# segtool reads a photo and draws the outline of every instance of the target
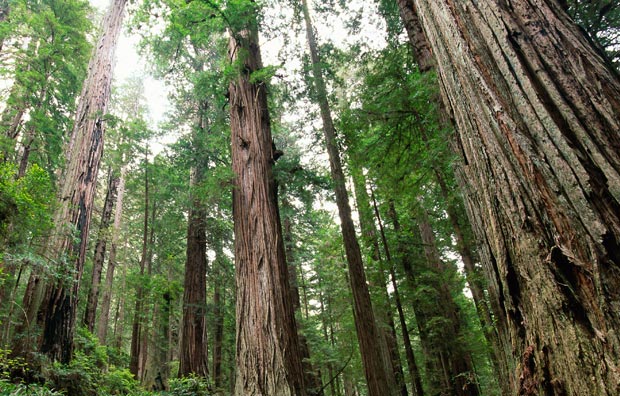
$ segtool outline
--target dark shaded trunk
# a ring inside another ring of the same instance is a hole
[[[119,179],[111,169],[109,172],[107,190],[102,213],[99,232],[95,248],[93,263],[93,271],[90,290],[88,296],[83,323],[90,332],[94,332],[96,314],[99,296],[99,288],[109,233],[109,228],[116,199]]]
[[[293,249],[293,244],[292,223],[291,219],[288,215],[283,222],[283,234],[285,246],[285,253],[288,265],[288,274],[292,297],[293,307],[296,312],[301,311],[301,301],[299,291],[297,271],[298,267],[294,258]],[[324,394],[322,389],[323,387],[319,373],[315,371],[310,360],[310,350],[306,339],[302,332],[298,335],[300,347],[300,356],[302,360],[302,365],[305,377],[306,389],[309,396],[315,395],[320,396]],[[283,200],[283,207],[292,210],[292,208],[286,198],[284,188],[279,192],[284,196]]]
[[[398,346],[389,293],[386,288],[387,282],[384,270],[386,265],[382,259],[378,237],[366,184],[366,179],[361,168],[351,159],[350,165],[360,226],[364,243],[370,250],[373,264],[369,267],[373,269],[370,274],[371,284],[382,298],[375,312],[378,320],[377,325],[383,339],[382,346],[386,372],[393,394],[399,393],[403,396],[408,394],[405,382]]]
[[[416,360],[413,350],[409,333],[396,280],[396,276],[389,246],[376,200],[373,194],[372,198],[375,217],[379,226],[379,230],[381,235],[381,239],[389,266],[390,278],[393,289],[393,294],[399,317],[405,350],[409,373],[412,383],[412,389],[415,396],[424,396],[424,391],[422,385],[420,372]]]
[[[179,366],[178,376],[181,377],[193,374],[206,378],[208,377],[208,351],[206,317],[206,274],[207,270],[206,239],[206,215],[203,204],[199,198],[194,197],[189,213],[183,302],[183,315],[181,324]],[[191,175],[190,188],[195,188],[202,180],[203,169],[194,168]]]
[[[415,0],[421,23],[437,60],[437,70],[446,108],[457,129],[458,152],[462,161],[459,171],[468,184],[465,194],[467,211],[474,231],[482,246],[479,252],[488,282],[490,302],[500,313],[497,319],[500,342],[512,375],[510,381],[511,394],[586,394],[617,395],[620,376],[613,363],[620,358],[620,338],[615,330],[620,326],[620,270],[620,140],[617,135],[620,128],[620,81],[557,2],[539,0],[506,2],[464,3],[451,0]]]
[[[385,396],[386,390],[390,389],[382,357],[379,341],[380,335],[376,326],[372,305],[364,271],[361,253],[352,219],[341,161],[336,139],[336,134],[327,98],[327,93],[322,73],[322,69],[307,3],[303,0],[302,6],[306,27],[306,32],[311,58],[315,92],[321,115],[326,148],[329,156],[331,175],[333,181],[347,260],[350,281],[353,294],[356,330],[366,379],[370,396]]]
[[[430,70],[436,65],[432,54],[432,51],[427,41],[418,17],[417,9],[414,0],[397,0],[401,18],[411,44],[414,50],[416,61],[421,72],[425,72]]]
[[[49,299],[43,303],[42,312],[45,316],[41,352],[47,355],[50,359],[68,363],[71,359],[73,352],[73,336],[75,329],[78,293],[83,270],[97,177],[103,146],[104,122],[103,117],[107,112],[112,74],[112,63],[117,40],[120,30],[126,0],[114,0],[104,20],[103,33],[96,47],[90,63],[88,75],[83,87],[76,115],[76,120],[67,154],[67,164],[60,193],[60,205],[55,214],[56,233],[48,242],[48,255],[65,264],[60,265],[59,272],[72,278],[70,283],[60,279],[50,286]],[[75,231],[67,235],[67,228]]]
[[[233,206],[237,292],[236,311],[236,363],[237,367],[235,395],[240,396],[255,394],[306,396],[294,311],[292,302],[277,202],[276,189],[272,168],[275,161],[267,103],[266,85],[261,81],[251,82],[250,75],[262,68],[259,45],[256,15],[249,15],[245,29],[232,34],[229,43],[229,54],[232,62],[241,62],[241,74],[231,82],[229,88],[233,171],[235,175],[233,195]]]
[[[214,293],[213,297],[214,315],[213,369],[212,373],[214,386],[217,390],[223,386],[222,379],[222,368],[223,350],[224,328],[225,290],[224,283],[224,270],[223,266],[224,254],[221,241],[215,241],[215,260],[213,264]]]
[[[144,302],[145,292],[143,282],[145,281],[144,276],[148,265],[149,255],[149,192],[148,153],[144,161],[145,170],[144,181],[145,185],[144,196],[144,217],[142,249],[140,263],[140,279],[137,286],[134,312],[134,316],[132,324],[132,333],[130,351],[130,360],[129,369],[136,379],[141,380],[143,375],[145,350],[144,349],[144,340],[146,340],[146,331],[143,326],[145,312],[144,307]],[[151,223],[151,230],[153,226]]]
[[[97,329],[97,334],[99,341],[102,345],[106,344],[109,316],[113,289],[114,275],[117,264],[116,258],[118,241],[121,230],[121,222],[123,210],[123,205],[125,189],[125,177],[127,166],[123,165],[121,168],[118,184],[116,201],[115,206],[115,215],[112,229],[110,253],[109,253],[105,284],[101,304]]]

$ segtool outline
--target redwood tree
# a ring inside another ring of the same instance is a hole
[[[514,368],[510,383],[513,394],[618,394],[620,375],[615,366],[619,358],[620,294],[620,155],[620,82],[558,2],[549,0],[468,2],[449,0],[415,0],[420,20],[437,61],[437,70],[445,104],[457,129],[458,149],[462,157],[461,173],[468,185],[465,191],[468,213],[478,238],[483,243],[481,255],[489,283],[489,293],[493,304],[499,309],[498,328],[503,351]]]
[[[262,67],[258,38],[258,29],[254,2],[246,2],[240,16],[246,17],[238,31],[232,31],[229,42],[229,53],[231,61],[238,66],[239,75],[231,81],[229,88],[233,170],[235,174],[233,200],[237,294],[236,309],[236,363],[237,367],[235,395],[305,395],[303,376],[294,312],[291,296],[272,167],[277,157],[272,143],[270,122],[267,105],[266,83],[254,77]]]
[[[41,310],[44,320],[43,339],[41,351],[52,359],[68,363],[72,356],[78,294],[84,263],[97,178],[103,147],[104,121],[110,94],[114,53],[121,26],[126,0],[113,0],[109,10],[104,19],[103,31],[90,62],[87,77],[82,89],[74,126],[67,152],[67,163],[59,196],[60,204],[55,214],[56,231],[48,242],[48,255],[57,261],[61,275],[48,289]]]

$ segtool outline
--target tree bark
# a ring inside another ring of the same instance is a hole
[[[243,31],[230,33],[229,52],[231,62],[241,62],[241,73],[229,86],[233,170],[236,174],[233,195],[233,206],[237,292],[236,315],[237,366],[235,396],[262,395],[306,395],[293,306],[291,296],[276,194],[276,188],[272,170],[274,158],[265,82],[250,82],[251,74],[262,68],[258,39],[256,15],[246,15],[248,22]]]
[[[215,241],[215,259],[212,267],[213,271],[213,275],[214,293],[213,297],[214,315],[214,335],[213,358],[213,371],[212,369],[213,383],[216,390],[222,388],[222,368],[223,348],[224,326],[225,292],[226,288],[222,286],[224,278],[222,261],[224,260],[224,254],[222,246],[222,241]]]
[[[432,51],[424,35],[424,32],[420,23],[416,6],[414,0],[397,0],[398,5],[401,17],[410,42],[414,50],[416,61],[421,72],[425,72],[430,70],[436,65],[433,57]]]
[[[351,210],[348,199],[344,176],[336,139],[336,133],[331,115],[319,56],[307,2],[302,0],[302,9],[305,21],[307,38],[312,62],[314,81],[314,87],[323,123],[323,129],[329,160],[343,236],[354,303],[355,323],[369,395],[374,396],[384,396],[387,389],[390,389],[379,345],[379,333],[377,329],[363,265],[360,249],[351,215]]]
[[[143,324],[144,320],[144,297],[145,291],[143,286],[145,271],[147,269],[149,257],[149,205],[150,201],[149,196],[148,155],[147,153],[144,162],[145,167],[144,184],[145,182],[144,201],[144,217],[142,249],[140,264],[140,281],[137,287],[133,322],[132,323],[132,334],[130,350],[130,361],[129,370],[137,380],[141,380],[143,375],[143,361],[145,354],[143,342],[146,338],[144,332]],[[153,226],[151,223],[151,230]]]
[[[378,224],[382,242],[386,256],[390,266],[390,276],[395,302],[399,316],[399,320],[401,327],[410,377],[412,382],[412,388],[415,396],[424,396],[424,391],[422,385],[420,372],[414,354],[408,329],[396,280],[396,276],[392,259],[391,253],[378,207],[374,194],[372,195],[374,213]]]
[[[101,304],[99,318],[97,326],[97,333],[100,344],[105,345],[107,336],[108,325],[112,293],[112,288],[114,280],[114,275],[117,264],[116,258],[118,246],[118,240],[121,230],[121,222],[123,210],[123,205],[125,189],[125,177],[127,166],[122,164],[119,179],[115,207],[115,215],[112,229],[110,253],[108,259],[108,264],[106,272],[106,279]]]
[[[49,298],[44,306],[45,318],[41,351],[52,359],[67,363],[71,360],[73,349],[73,336],[75,328],[78,294],[84,263],[98,171],[103,148],[104,124],[103,117],[107,112],[112,74],[112,65],[116,43],[120,31],[126,0],[114,0],[104,20],[103,33],[96,47],[88,69],[88,75],[83,87],[76,115],[76,120],[67,152],[67,167],[63,178],[64,182],[60,192],[60,205],[55,214],[56,231],[48,243],[50,257],[54,257],[60,264],[61,272],[74,278],[69,282],[59,280],[52,285],[48,294]],[[75,230],[75,233],[67,232],[67,228]]]
[[[294,310],[301,313],[301,301],[299,291],[297,271],[298,266],[293,256],[293,245],[292,222],[290,216],[285,216],[283,234],[285,246],[285,253],[288,265],[288,272],[289,282],[291,289],[292,299]],[[323,396],[321,377],[314,369],[310,359],[310,350],[306,338],[301,332],[298,336],[300,347],[300,357],[302,360],[302,365],[304,372],[306,388],[309,396]],[[292,209],[286,197],[282,198],[284,208]],[[284,188],[279,191],[285,196]]]
[[[206,274],[207,270],[206,239],[206,216],[204,205],[198,197],[194,197],[191,201],[193,203],[189,213],[187,240],[187,247],[183,302],[183,314],[181,327],[180,344],[179,369],[178,376],[181,377],[193,374],[206,378],[208,377],[208,351],[206,317]],[[190,188],[195,188],[202,180],[203,169],[194,166],[191,173]]]
[[[105,255],[107,243],[109,236],[109,227],[116,199],[117,191],[119,182],[119,178],[115,176],[111,169],[108,178],[108,185],[101,218],[99,233],[96,244],[93,262],[93,270],[90,290],[88,296],[83,323],[87,327],[90,332],[94,332],[96,314],[99,296],[99,288]]]
[[[613,395],[619,392],[620,375],[615,364],[620,357],[620,340],[616,330],[620,325],[620,252],[620,140],[617,135],[620,128],[620,82],[577,27],[570,20],[558,2],[538,0],[471,2],[415,0],[422,25],[436,56],[438,75],[446,107],[456,126],[463,173],[469,184],[466,194],[467,209],[475,233],[482,244],[481,257],[489,283],[489,296],[501,313],[499,330],[503,350],[514,369],[510,382],[511,394]]]

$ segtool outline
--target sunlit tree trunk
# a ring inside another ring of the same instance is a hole
[[[478,240],[483,243],[480,253],[488,280],[490,298],[501,314],[498,318],[502,350],[513,368],[509,384],[513,394],[575,395],[580,394],[617,395],[620,376],[615,364],[620,358],[620,339],[616,330],[620,327],[620,159],[620,82],[556,1],[533,0],[470,2],[447,0],[415,0],[421,23],[437,60],[437,70],[445,104],[456,127],[462,164],[460,170],[469,186],[465,193],[468,213]]]
[[[240,75],[232,81],[229,87],[233,171],[235,175],[233,195],[233,215],[234,219],[236,278],[237,285],[236,318],[237,364],[235,395],[306,395],[304,384],[294,312],[291,296],[272,167],[275,161],[267,103],[266,83],[260,81],[250,82],[250,74],[262,68],[258,39],[256,15],[247,15],[247,24],[244,30],[230,33],[229,52],[231,61],[241,62]]]
[[[58,261],[60,274],[70,275],[71,281],[60,279],[51,285],[42,309],[44,317],[43,340],[40,351],[54,360],[68,363],[72,357],[78,295],[84,264],[97,177],[103,148],[104,126],[104,116],[107,111],[112,75],[112,65],[116,43],[120,31],[126,0],[113,0],[109,10],[104,19],[103,31],[89,65],[88,74],[81,93],[76,114],[76,120],[67,153],[67,164],[60,193],[60,204],[55,214],[56,229],[48,243],[48,256]]]
[[[322,73],[322,69],[307,2],[302,0],[302,9],[306,26],[306,32],[312,63],[312,68],[314,79],[314,88],[321,114],[325,143],[329,157],[330,166],[334,187],[347,259],[349,274],[354,302],[355,324],[368,390],[370,396],[385,396],[386,390],[390,389],[385,368],[383,362],[379,340],[380,335],[376,325],[373,309],[364,271],[361,253],[352,219],[341,161],[336,139],[336,134],[327,97],[327,93]]]

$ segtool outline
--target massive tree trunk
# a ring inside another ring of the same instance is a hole
[[[101,344],[106,344],[109,317],[112,293],[112,287],[114,280],[114,275],[117,264],[116,260],[118,240],[121,229],[121,223],[123,208],[123,204],[125,188],[125,177],[127,166],[123,165],[121,168],[118,184],[116,201],[115,206],[115,215],[112,229],[110,253],[109,253],[105,284],[101,304],[97,329],[97,336]]]
[[[93,269],[91,285],[85,310],[84,320],[83,322],[90,332],[94,331],[99,294],[99,288],[108,238],[110,237],[109,232],[109,227],[112,216],[114,204],[116,200],[117,190],[119,182],[119,177],[115,176],[111,169],[108,179],[108,186],[103,208],[99,232],[95,248],[95,252],[93,262]]]
[[[55,214],[56,230],[48,243],[48,256],[58,260],[60,274],[67,274],[72,278],[70,282],[60,279],[53,284],[47,294],[46,306],[42,307],[45,318],[41,351],[52,359],[68,363],[73,354],[73,340],[76,318],[78,294],[84,263],[98,171],[103,148],[104,122],[103,118],[107,111],[112,75],[112,65],[116,43],[120,31],[126,0],[114,0],[104,20],[102,36],[97,44],[89,66],[88,75],[83,87],[77,111],[75,124],[67,153],[67,164],[60,193],[60,205]]]
[[[208,351],[206,317],[206,275],[207,269],[206,242],[206,215],[203,202],[197,196],[191,200],[192,206],[189,212],[187,240],[187,248],[183,302],[183,314],[181,326],[180,343],[179,369],[178,376],[182,377],[193,373],[204,378],[208,377],[208,364],[207,355]],[[203,169],[199,166],[192,169],[190,188],[195,188],[202,180]],[[204,161],[198,160],[199,165]]]
[[[386,390],[390,390],[379,344],[379,334],[375,321],[370,295],[366,281],[360,248],[352,219],[341,161],[336,139],[336,133],[332,119],[316,41],[309,12],[307,1],[302,0],[302,6],[306,27],[306,33],[312,62],[315,93],[317,97],[323,123],[323,129],[330,165],[343,236],[354,303],[354,313],[356,330],[366,378],[370,396],[376,396],[385,395]]]
[[[299,349],[294,311],[291,296],[272,166],[275,161],[267,103],[266,83],[262,82],[250,82],[251,74],[262,68],[259,46],[256,16],[250,15],[245,30],[231,33],[229,47],[231,62],[241,62],[240,74],[229,86],[233,170],[236,174],[233,195],[233,205],[237,293],[236,312],[237,369],[235,392],[236,396],[257,395],[306,395]]]
[[[422,25],[435,54],[439,79],[446,106],[455,124],[463,163],[461,170],[469,184],[466,194],[468,214],[478,238],[483,244],[481,256],[489,282],[489,296],[502,314],[498,319],[503,351],[515,369],[509,384],[513,394],[585,394],[610,395],[619,393],[620,375],[616,367],[620,356],[620,339],[616,330],[620,327],[620,163],[620,100],[620,82],[556,1],[531,0],[474,2],[415,0]]]

